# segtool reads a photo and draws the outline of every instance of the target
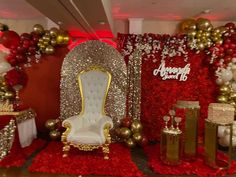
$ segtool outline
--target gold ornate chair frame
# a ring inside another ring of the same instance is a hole
[[[110,132],[109,131],[112,126],[110,123],[106,123],[104,127],[103,126],[103,131],[105,139],[105,143],[100,145],[101,144],[95,145],[87,144],[83,144],[77,143],[77,144],[70,142],[67,141],[67,137],[71,131],[72,125],[68,122],[66,122],[61,125],[65,128],[66,128],[66,131],[62,134],[61,139],[64,145],[63,150],[63,157],[67,157],[70,150],[71,145],[72,146],[79,149],[80,150],[87,151],[91,151],[95,149],[102,148],[104,155],[104,159],[109,159],[109,155],[108,157],[109,151],[109,146],[111,142]],[[84,108],[85,108],[82,84],[81,78],[80,77],[83,73],[96,70],[106,73],[108,76],[108,80],[107,84],[106,93],[104,94],[102,108],[102,113],[105,117],[106,116],[105,107],[106,98],[107,96],[111,81],[112,77],[110,73],[104,69],[100,67],[96,66],[92,66],[94,67],[89,67],[88,69],[81,71],[78,75],[78,79],[80,92],[81,96],[82,104],[81,113],[80,111],[79,117],[83,115],[84,113]]]

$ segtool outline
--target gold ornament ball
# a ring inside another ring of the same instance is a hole
[[[54,47],[50,45],[48,45],[45,49],[45,53],[49,55],[54,53],[55,51]]]
[[[125,141],[125,142],[127,146],[131,148],[135,147],[136,143],[134,142],[132,138],[130,138]]]
[[[196,30],[189,30],[187,34],[189,36],[187,37],[194,38],[196,36],[197,32]]]
[[[62,44],[63,44],[64,40],[64,35],[63,34],[59,34],[56,39],[58,45],[59,43],[59,45]]]
[[[56,121],[53,119],[48,119],[45,123],[45,127],[50,130],[54,130],[56,127]]]
[[[133,136],[133,140],[138,143],[141,142],[142,138],[142,135],[139,133],[134,133]]]
[[[220,86],[219,91],[222,95],[225,95],[229,93],[230,91],[230,90],[229,86],[225,85],[221,85],[223,86]]]
[[[57,42],[55,38],[51,39],[50,43],[52,46],[56,46],[57,44]]]
[[[142,128],[142,125],[140,121],[138,120],[134,120],[131,125],[131,130],[133,133],[140,132],[141,132]]]
[[[35,24],[33,27],[33,31],[38,34],[40,34],[40,35],[44,33],[44,29],[42,25],[38,24]]]
[[[53,140],[56,140],[60,138],[61,134],[58,130],[52,130],[51,132],[50,130],[49,136],[50,134],[50,138]]]
[[[129,138],[131,136],[131,132],[129,128],[125,127],[121,127],[123,128],[120,128],[120,136],[123,138]]]
[[[56,28],[54,27],[50,29],[50,36],[53,37],[57,37],[57,36],[59,32],[60,31]]]
[[[227,103],[228,101],[228,97],[224,95],[220,95],[217,97],[217,101],[220,103]]]

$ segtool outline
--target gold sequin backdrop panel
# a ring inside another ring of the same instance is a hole
[[[106,112],[113,120],[115,127],[119,124],[120,120],[125,116],[126,106],[126,94],[127,70],[125,62],[123,58],[119,52],[111,46],[110,46],[105,43],[95,40],[91,40],[76,46],[73,50],[68,53],[63,62],[61,72],[61,81],[60,90],[61,88],[60,97],[60,118],[63,120],[72,116],[79,114],[81,109],[81,98],[79,89],[77,81],[77,76],[81,71],[86,69],[92,66],[99,66],[105,69],[112,74],[112,79],[107,98],[106,103]]]

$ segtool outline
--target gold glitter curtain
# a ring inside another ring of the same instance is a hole
[[[127,71],[124,59],[118,51],[105,43],[101,42],[97,40],[91,40],[76,46],[73,50],[68,53],[63,62],[61,71],[60,100],[60,118],[63,120],[72,116],[79,114],[81,109],[81,98],[79,89],[77,81],[77,77],[80,72],[92,66],[97,66],[101,67],[105,69],[112,74],[112,79],[107,98],[106,103],[106,111],[112,118],[114,123],[114,127],[118,126],[121,119],[124,117],[126,108],[127,75]]]
[[[137,49],[138,50],[135,50],[129,59],[128,66],[128,103],[127,108],[128,116],[132,118],[133,119],[140,119],[141,105],[141,74],[142,56],[142,51]]]

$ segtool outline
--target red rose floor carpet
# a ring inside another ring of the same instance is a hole
[[[164,175],[195,175],[204,177],[208,177],[223,176],[229,174],[236,174],[236,162],[234,161],[232,162],[232,166],[230,170],[216,170],[209,167],[204,164],[204,153],[203,148],[199,148],[198,151],[198,155],[196,160],[192,162],[182,162],[180,165],[176,166],[168,166],[163,164],[160,160],[160,146],[161,145],[157,144],[155,145],[151,145],[144,147],[144,151],[148,158],[148,166],[156,173]],[[223,152],[220,156],[222,157]]]
[[[145,175],[140,171],[132,160],[130,150],[126,147],[121,144],[116,143],[110,145],[110,151],[109,160],[104,160],[102,150],[100,149],[89,152],[81,151],[75,148],[71,148],[68,157],[64,158],[61,156],[63,155],[62,150],[62,142],[50,142],[47,147],[40,152],[35,158],[29,169],[30,172],[41,172],[59,174],[64,174],[87,175],[106,175],[126,177],[141,177]]]
[[[13,152],[9,153],[4,159],[0,161],[0,167],[6,167],[4,168],[15,167],[19,167],[23,166],[26,161],[31,154],[37,150],[41,148],[45,145],[46,142],[45,141],[40,139],[35,139],[30,146],[23,148],[14,149]]]

